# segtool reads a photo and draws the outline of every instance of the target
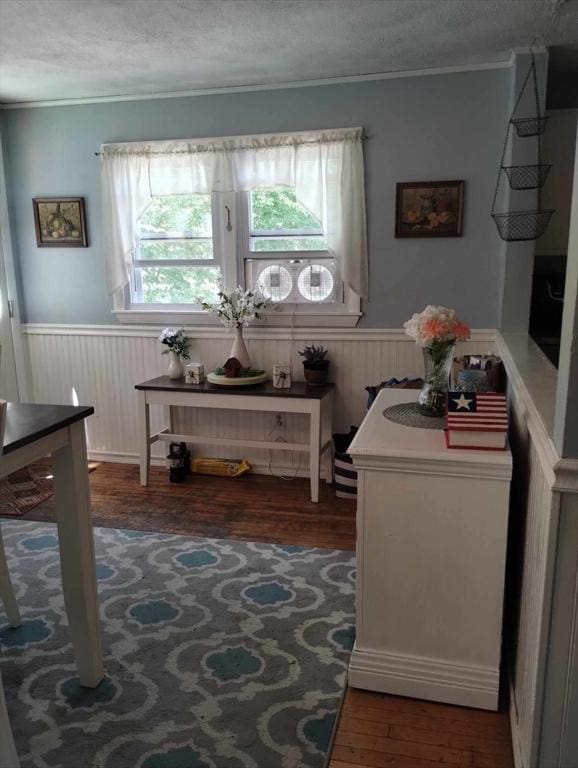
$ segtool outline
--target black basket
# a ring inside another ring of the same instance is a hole
[[[513,126],[514,126],[518,136],[524,138],[543,134],[545,129],[546,123],[549,118],[546,116],[535,116],[535,117],[512,119],[510,121]]]
[[[495,221],[500,238],[506,241],[522,241],[535,240],[541,237],[545,232],[554,211],[553,209],[543,209],[539,210],[523,211],[507,213],[493,213],[492,217]]]
[[[541,188],[544,184],[551,168],[551,164],[538,164],[534,165],[502,166],[509,180],[510,187],[515,190],[527,190]]]

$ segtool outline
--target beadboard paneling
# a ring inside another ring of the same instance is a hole
[[[30,362],[32,398],[37,402],[72,403],[76,394],[79,403],[95,405],[95,415],[87,423],[88,446],[92,455],[127,461],[135,460],[137,451],[137,407],[133,384],[166,373],[167,362],[157,338],[158,330],[149,328],[30,326],[24,328]],[[400,330],[301,329],[293,331],[277,329],[250,329],[247,344],[253,365],[270,371],[274,362],[291,362],[294,380],[304,379],[298,351],[307,343],[322,344],[328,348],[331,361],[331,378],[336,384],[334,428],[347,431],[352,424],[359,425],[365,412],[367,395],[365,386],[393,376],[418,376],[423,369],[421,351]],[[299,442],[307,441],[307,422],[304,416],[286,416],[283,428],[274,430],[274,417],[266,414],[182,409],[176,413],[176,426],[180,431],[224,437],[223,446],[202,448],[205,455],[240,456],[241,451],[226,447],[226,437],[264,439],[271,435],[276,439]],[[220,366],[227,357],[233,340],[219,329],[191,332],[191,358],[204,362],[206,370]],[[251,449],[242,453],[262,469],[267,469],[273,458],[275,467],[288,467],[301,473],[307,465],[304,455],[275,452],[271,458],[268,452]],[[494,332],[476,331],[473,340],[461,346],[459,352],[481,353],[493,349]],[[166,426],[166,417],[161,408],[151,408],[152,427],[155,431]],[[156,458],[163,456],[163,446],[158,444],[153,447]]]
[[[528,429],[527,412],[516,388],[510,393],[512,408],[511,441],[514,460],[514,472],[511,502],[511,527],[509,584],[510,620],[509,638],[511,665],[511,711],[513,744],[517,768],[537,768],[545,668],[549,629],[549,621],[560,495],[552,489],[552,467],[547,466],[535,440],[536,431]]]

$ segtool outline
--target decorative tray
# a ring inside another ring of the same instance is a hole
[[[266,371],[257,371],[253,370],[246,374],[242,374],[236,378],[228,377],[223,373],[219,373],[215,370],[207,374],[207,381],[212,384],[218,386],[241,387],[250,386],[260,384],[266,381],[268,377]]]

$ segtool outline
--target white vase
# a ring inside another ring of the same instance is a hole
[[[168,374],[169,378],[174,380],[182,378],[184,374],[182,363],[179,355],[175,352],[169,350],[169,361]]]
[[[243,368],[250,368],[251,364],[249,355],[243,338],[243,328],[238,326],[235,330],[235,338],[229,356],[231,358],[236,358],[241,364]]]

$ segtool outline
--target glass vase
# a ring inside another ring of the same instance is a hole
[[[433,417],[440,417],[446,414],[446,404],[450,373],[455,347],[455,341],[450,342],[436,342],[430,346],[423,348],[424,368],[424,383],[417,398],[418,409],[422,414]]]

